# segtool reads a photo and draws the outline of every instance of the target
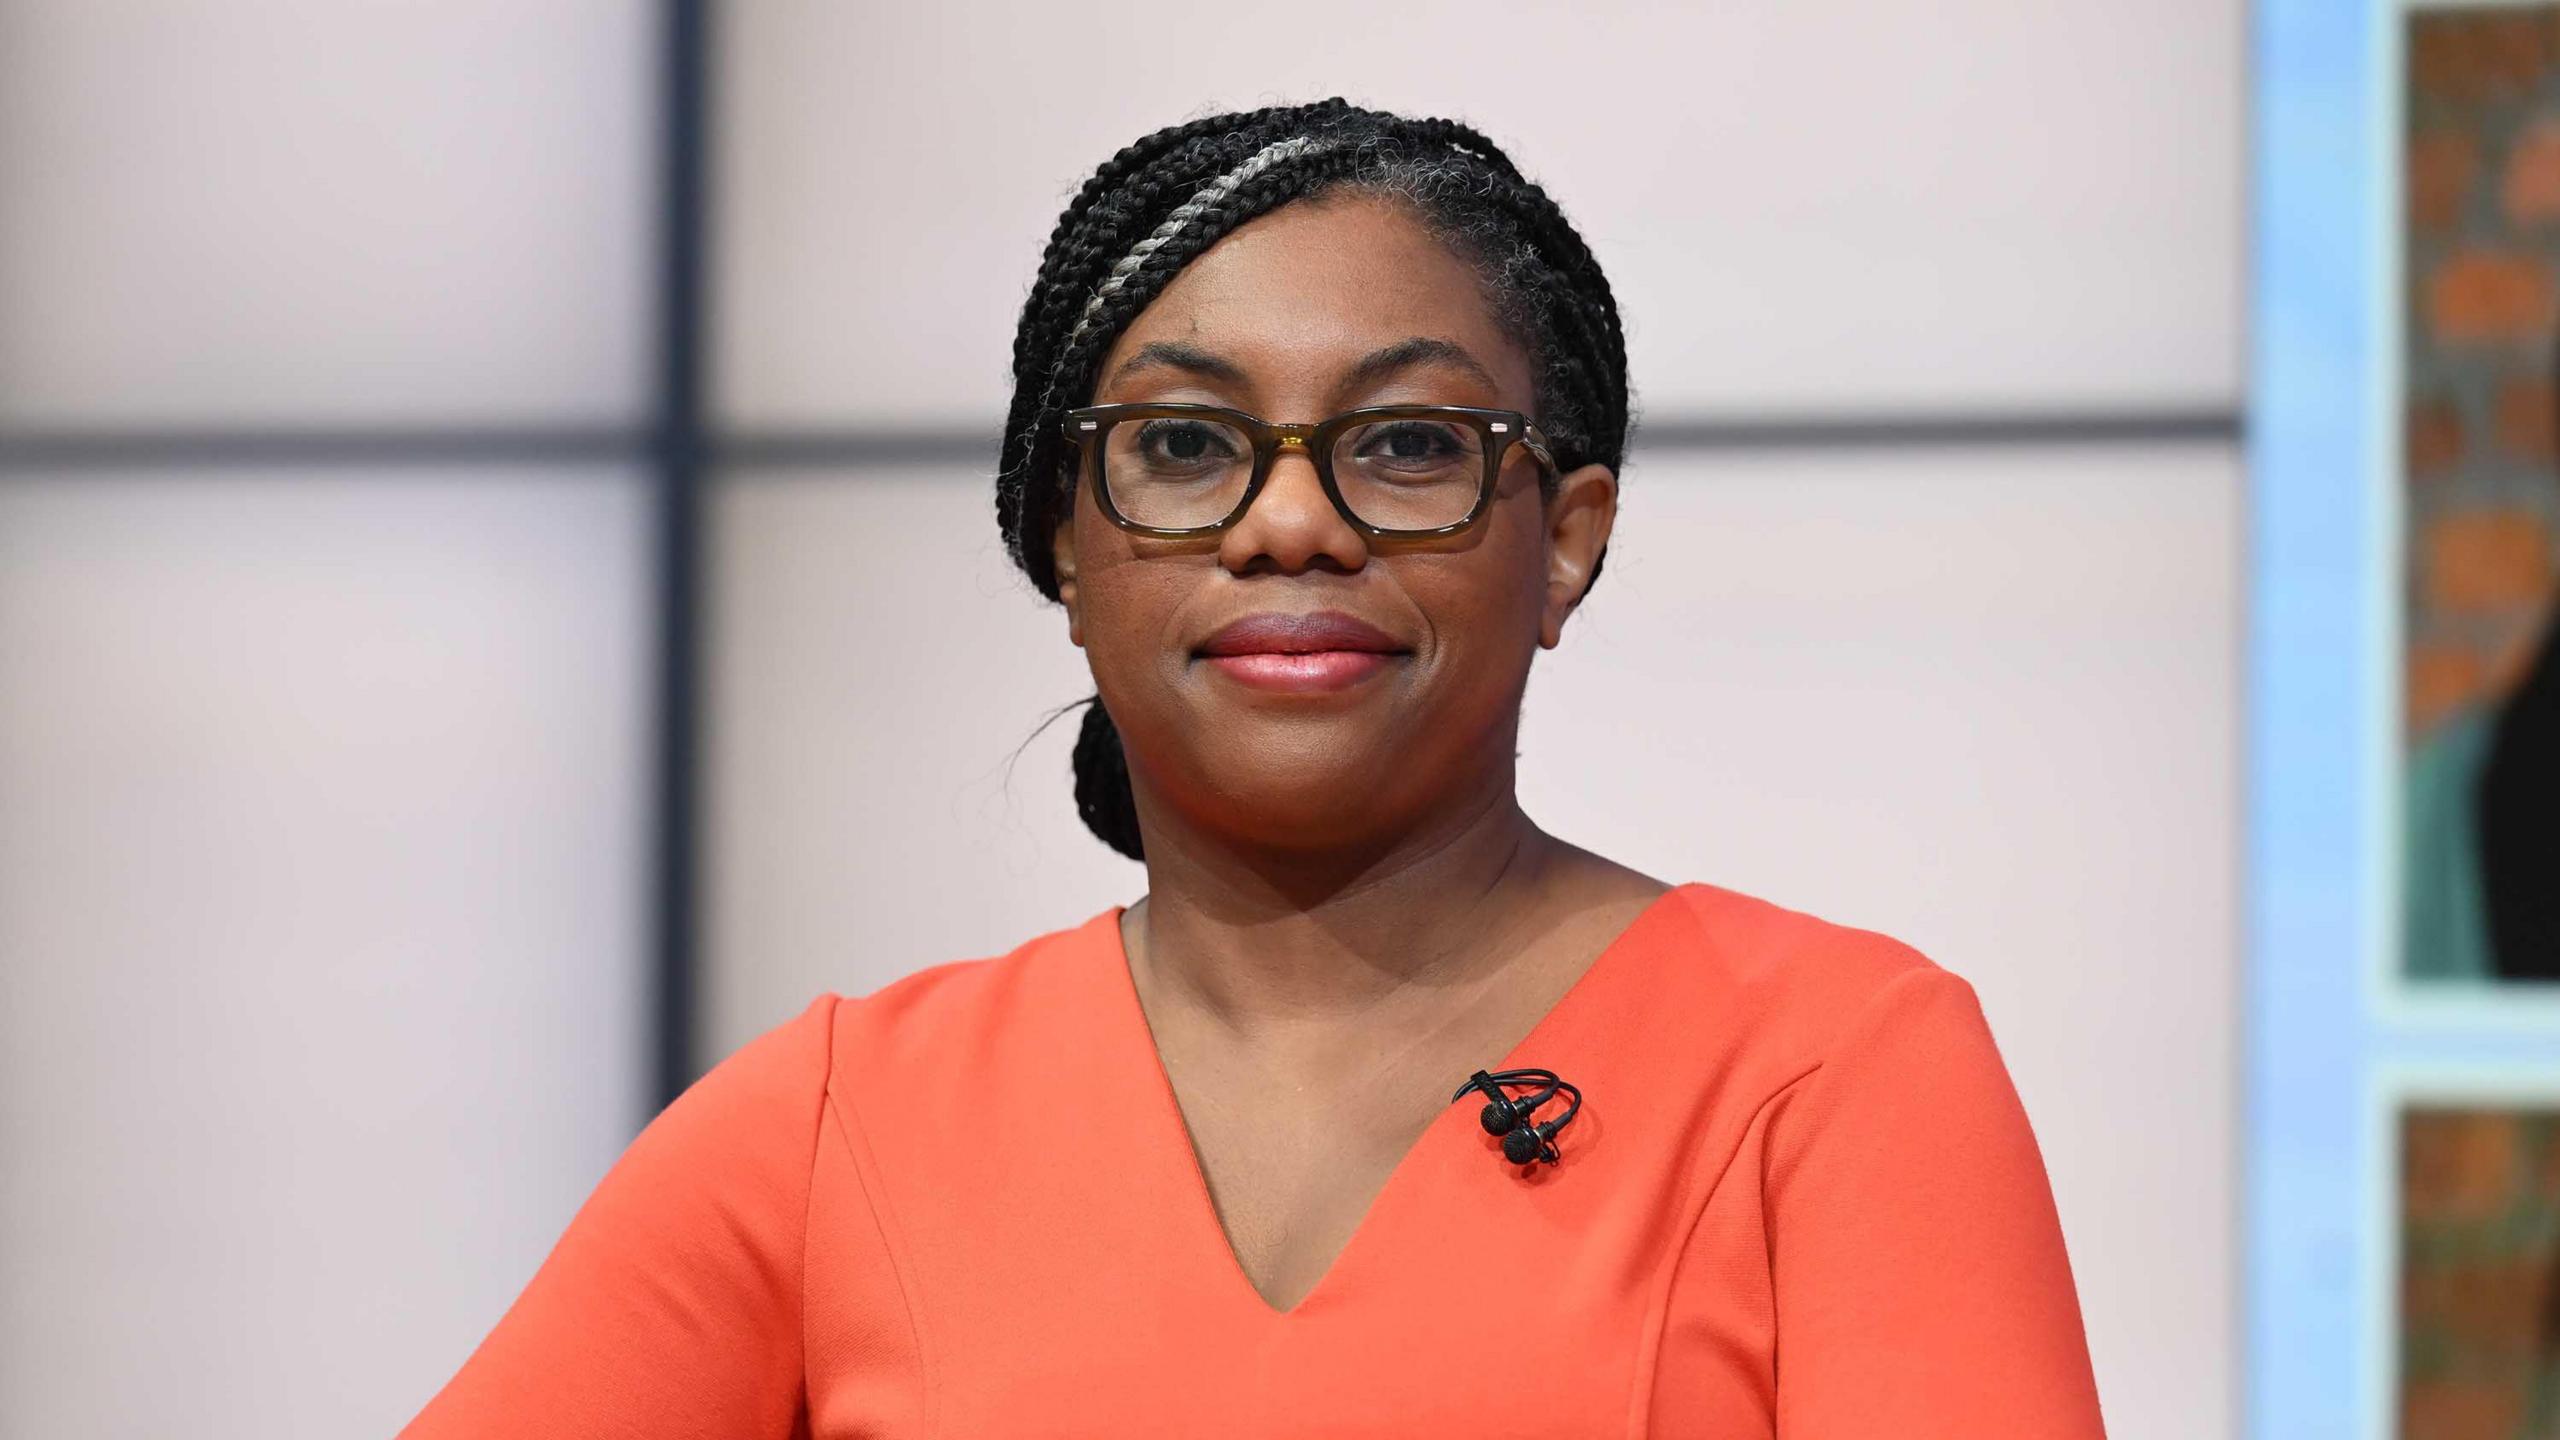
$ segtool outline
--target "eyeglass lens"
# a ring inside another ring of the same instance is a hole
[[[1381,530],[1431,530],[1465,521],[1477,500],[1485,471],[1485,436],[1475,424],[1454,418],[1396,417],[1349,425],[1335,436],[1328,455],[1332,477],[1346,507],[1362,523]],[[1235,510],[1252,482],[1255,456],[1252,438],[1238,426],[1210,416],[1157,417],[1120,421],[1109,426],[1100,448],[1102,476],[1114,508],[1131,523],[1159,529],[1186,529],[1218,524]]]

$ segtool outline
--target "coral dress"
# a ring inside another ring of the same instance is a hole
[[[1695,883],[1654,900],[1497,1067],[1543,1065],[1577,1082],[1588,1097],[1554,1167],[1515,1170],[1477,1124],[1475,1097],[1442,1111],[1404,1157],[1332,1267],[1298,1306],[1277,1312],[1254,1289],[1229,1250],[1128,972],[1115,909],[1002,957],[933,967],[857,1000],[827,996],[721,1063],[653,1122],[606,1176],[505,1318],[405,1433],[417,1440],[502,1437],[1617,1436],[2080,1440],[2103,1434],[2073,1282],[2037,1144],[1969,985],[1898,942]]]

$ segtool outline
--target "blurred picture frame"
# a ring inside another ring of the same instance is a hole
[[[2377,222],[2381,235],[2376,314],[2399,319],[2376,349],[2377,497],[2384,519],[2369,592],[2374,598],[2373,837],[2369,868],[2377,1012],[2389,1017],[2560,1027],[2560,572],[2560,148],[2560,2],[2401,3],[2383,7]]]
[[[2560,1434],[2560,1066],[2389,1066],[2378,1072],[2369,1108],[2374,1169],[2367,1190],[2383,1255],[2371,1269],[2377,1291],[2369,1308],[2376,1388],[2369,1433],[2398,1440],[2547,1440]]]

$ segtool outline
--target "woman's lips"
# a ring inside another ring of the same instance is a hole
[[[1258,653],[1204,657],[1211,666],[1229,678],[1257,689],[1297,692],[1319,692],[1345,689],[1387,668],[1397,657],[1385,653],[1352,651],[1325,651],[1304,653]]]
[[[1219,629],[1194,652],[1224,676],[1255,689],[1302,693],[1342,690],[1380,673],[1411,652],[1379,628],[1337,610],[1300,615],[1269,612],[1246,616]]]

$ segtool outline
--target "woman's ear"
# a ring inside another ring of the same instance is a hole
[[[1074,540],[1075,514],[1072,508],[1056,522],[1050,540],[1051,559],[1060,602],[1068,617],[1071,643],[1082,648],[1081,618],[1078,600],[1076,557]]]
[[[1548,567],[1540,644],[1550,650],[1560,644],[1563,627],[1591,585],[1609,540],[1617,507],[1617,480],[1610,468],[1594,463],[1563,476],[1545,507],[1548,531]]]

